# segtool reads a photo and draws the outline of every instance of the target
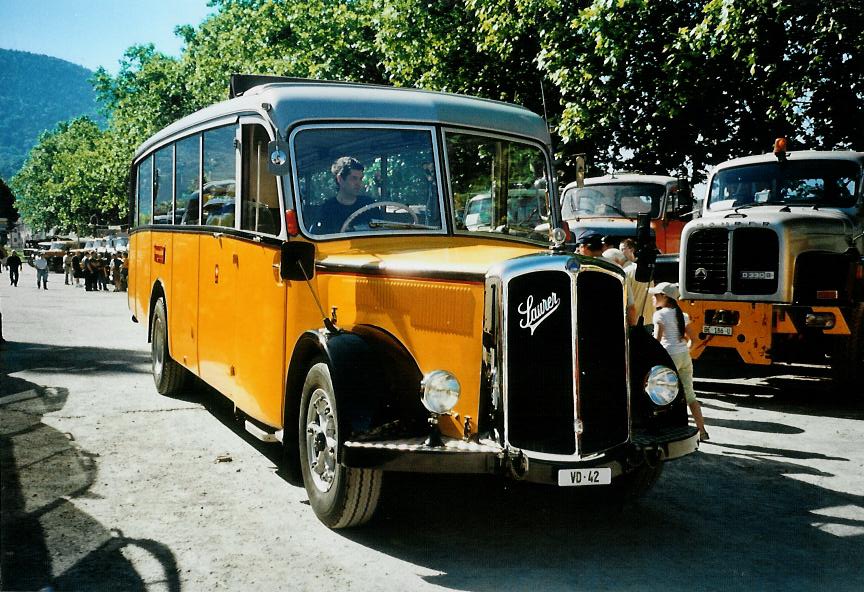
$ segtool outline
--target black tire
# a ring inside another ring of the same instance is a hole
[[[331,529],[338,529],[352,527],[366,523],[372,518],[380,498],[383,473],[379,470],[348,468],[339,463],[339,422],[336,410],[336,397],[333,387],[329,368],[326,362],[320,361],[310,368],[303,386],[299,422],[299,452],[302,475],[311,506],[319,520]]]
[[[187,370],[171,358],[168,346],[168,335],[167,312],[164,297],[159,297],[155,305],[151,330],[151,356],[153,377],[158,393],[167,396],[176,396],[182,391],[186,380]]]
[[[847,320],[850,331],[850,336],[838,337],[835,341],[835,346],[831,361],[832,374],[835,382],[841,389],[849,389],[849,392],[859,392],[860,385],[864,379],[864,303],[860,303],[854,306]]]
[[[664,463],[658,460],[653,464],[646,461],[630,473],[621,476],[616,479],[614,484],[622,502],[634,501],[648,493],[658,480],[662,473]]]

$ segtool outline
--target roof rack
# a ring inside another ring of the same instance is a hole
[[[342,81],[304,78],[298,77],[289,77],[270,75],[246,74],[232,73],[230,79],[229,98],[234,98],[243,94],[252,88],[265,84],[284,83],[320,84],[335,85],[353,85],[362,84],[365,86],[374,86],[382,88],[394,88],[390,86],[355,82],[351,81]]]

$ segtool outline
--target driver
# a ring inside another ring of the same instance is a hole
[[[346,219],[359,208],[372,204],[373,200],[362,192],[364,188],[363,181],[365,166],[358,160],[349,156],[342,156],[332,164],[331,169],[338,190],[335,196],[324,203],[321,209],[320,218],[317,223],[313,225],[313,231],[318,234],[332,234],[339,233]],[[372,209],[360,215],[353,221],[351,225],[362,225],[367,224],[373,219]]]

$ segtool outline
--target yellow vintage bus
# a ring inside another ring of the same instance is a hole
[[[284,445],[287,471],[304,482],[314,513],[332,529],[359,525],[372,518],[387,471],[495,473],[558,486],[611,486],[634,494],[646,490],[658,476],[663,462],[692,452],[697,445],[672,363],[662,348],[642,331],[627,332],[622,271],[604,262],[567,253],[553,175],[549,134],[541,117],[511,104],[435,92],[254,76],[234,76],[230,99],[183,118],[146,141],[134,155],[128,301],[135,320],[148,324],[156,389],[167,396],[182,393],[187,376],[197,375],[233,402],[251,434]],[[478,195],[489,195],[489,225],[467,227],[464,218],[467,201]],[[537,212],[516,211],[510,196],[526,188],[543,196]]]

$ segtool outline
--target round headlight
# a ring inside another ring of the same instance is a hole
[[[461,388],[457,378],[448,372],[441,370],[436,370],[426,374],[421,382],[422,391],[422,404],[431,412],[437,414],[444,414],[450,412],[457,402],[460,395]]]
[[[679,380],[675,371],[668,367],[659,365],[651,368],[646,381],[645,390],[652,402],[659,406],[665,406],[672,402],[677,396],[679,387]]]

